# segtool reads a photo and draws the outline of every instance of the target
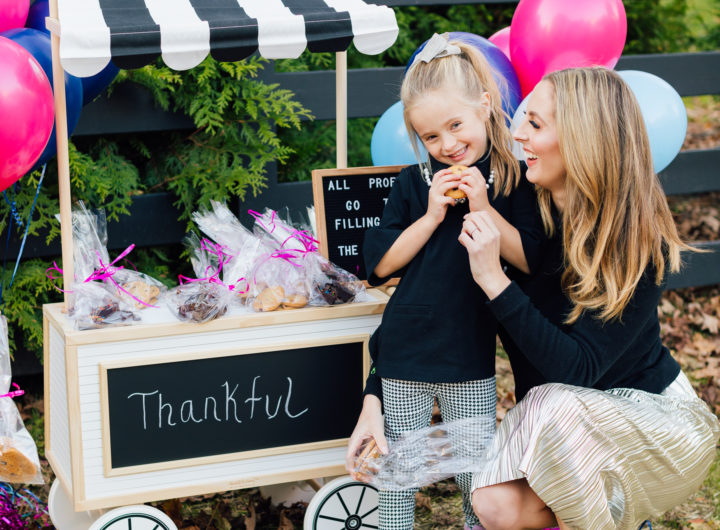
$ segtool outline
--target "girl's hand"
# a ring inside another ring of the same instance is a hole
[[[461,173],[461,182],[459,187],[468,197],[470,211],[480,211],[489,209],[490,205],[487,191],[486,180],[478,168],[473,166],[468,168]]]
[[[458,239],[466,248],[468,252],[471,270],[475,281],[485,292],[489,299],[493,299],[503,291],[510,283],[502,268],[500,261],[500,233],[488,212],[470,212],[465,219],[461,233]]]
[[[452,198],[444,195],[450,189],[458,188],[461,177],[446,169],[437,172],[433,177],[429,191],[427,216],[438,226],[444,219],[448,206],[454,206],[456,201]]]
[[[373,437],[377,445],[383,454],[387,454],[389,450],[388,444],[384,434],[384,423],[382,412],[381,402],[376,396],[367,394],[364,399],[363,406],[357,423],[348,443],[348,449],[346,453],[346,469],[355,480],[360,480],[353,471],[355,467],[355,463],[359,450],[363,443]]]

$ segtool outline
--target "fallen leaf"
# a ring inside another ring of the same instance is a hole
[[[248,515],[244,517],[244,521],[246,530],[255,530],[257,522],[257,517],[254,505],[251,499],[248,505]]]
[[[280,511],[280,518],[279,523],[278,530],[294,530],[294,525],[287,516],[285,510]]]

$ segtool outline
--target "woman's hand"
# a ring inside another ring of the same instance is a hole
[[[466,216],[461,233],[458,239],[467,249],[473,278],[491,300],[502,292],[511,282],[505,274],[500,263],[500,233],[493,221],[490,213],[484,212],[471,212]]]
[[[470,211],[480,211],[487,210],[491,207],[488,196],[487,190],[486,180],[478,168],[473,166],[464,170],[460,176],[461,178],[459,189],[466,193],[468,198]]]
[[[362,410],[355,428],[350,438],[346,455],[346,469],[356,481],[361,479],[353,471],[355,466],[355,462],[360,448],[367,440],[374,438],[377,445],[383,454],[387,454],[389,450],[388,444],[384,434],[384,422],[382,414],[382,408],[380,400],[376,396],[368,394],[364,398]]]
[[[458,188],[461,179],[458,175],[446,169],[437,172],[433,177],[431,185],[429,190],[428,205],[426,216],[433,221],[436,226],[440,224],[444,219],[448,206],[454,206],[456,201],[452,198],[444,195],[448,190]]]

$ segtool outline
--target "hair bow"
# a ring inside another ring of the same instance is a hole
[[[449,44],[449,33],[437,34],[436,32],[427,42],[421,51],[417,53],[411,65],[411,67],[421,61],[428,63],[435,58],[445,57],[451,55],[458,55],[462,53],[461,49],[455,45]]]

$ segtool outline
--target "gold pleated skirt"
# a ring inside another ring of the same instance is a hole
[[[661,395],[630,389],[603,391],[553,383],[534,388],[503,418],[489,450],[487,466],[473,477],[473,489],[517,479],[525,478],[533,490],[559,518],[572,528],[588,530],[622,529],[636,530],[645,519],[659,515],[681,503],[702,484],[715,457],[720,430],[718,419],[696,394],[684,374],[680,374]]]

